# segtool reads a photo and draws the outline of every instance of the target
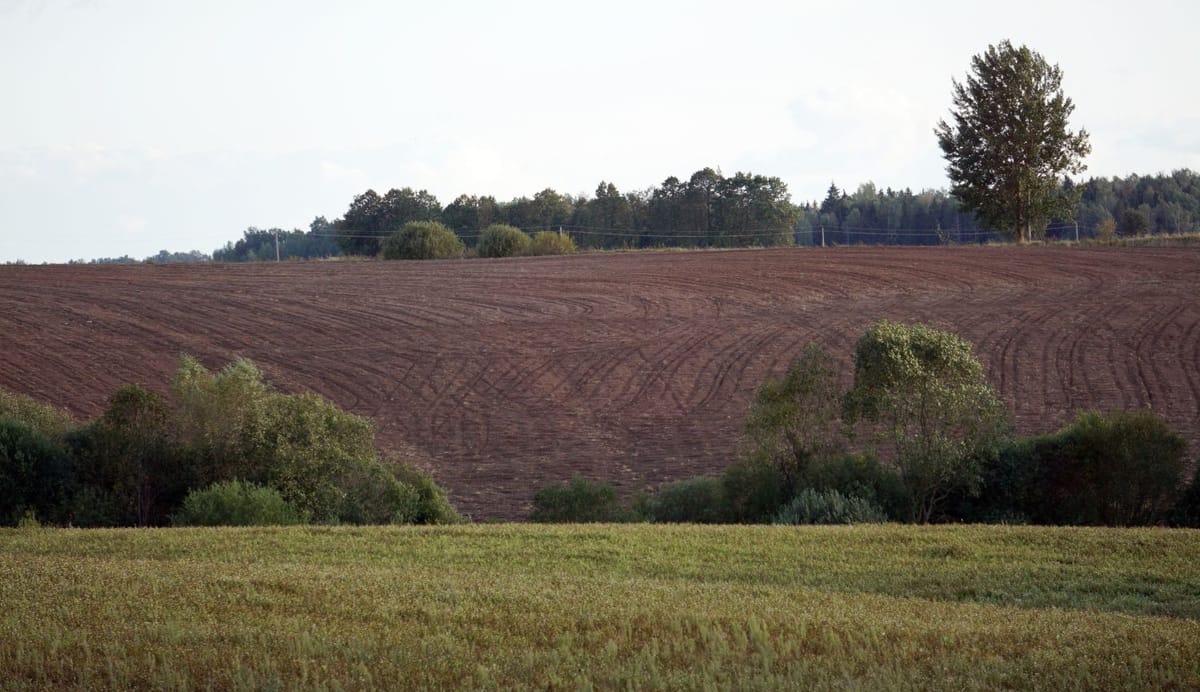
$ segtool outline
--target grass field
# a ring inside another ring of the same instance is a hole
[[[1200,687],[1200,531],[1007,527],[752,527],[479,525],[455,527],[115,530],[0,530],[0,688],[495,688],[871,688],[1127,688]]]

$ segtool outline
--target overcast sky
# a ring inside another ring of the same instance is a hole
[[[502,201],[551,187],[563,193],[591,194],[602,179],[628,192],[706,167],[781,176],[796,201],[821,199],[831,181],[852,190],[866,180],[883,187],[944,188],[948,183],[932,129],[950,108],[951,78],[965,78],[971,56],[1004,39],[1027,45],[1063,68],[1065,93],[1077,104],[1071,125],[1089,130],[1093,147],[1087,175],[1151,174],[1185,167],[1200,171],[1199,2],[864,2],[623,2],[412,2],[80,0],[0,1],[0,260],[36,262],[192,250],[210,252],[252,227],[306,228],[315,216],[340,217],[358,192],[408,186],[428,189],[445,205],[461,194],[492,194]]]

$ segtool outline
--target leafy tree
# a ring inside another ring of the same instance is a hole
[[[972,352],[970,344],[955,335],[920,325],[904,325],[883,321],[872,326],[856,344],[854,384],[844,398],[844,415],[849,422],[864,421],[875,424],[872,430],[878,440],[894,450],[897,467],[910,494],[912,517],[922,523],[932,520],[951,493],[961,489],[976,493],[982,477],[978,461],[981,450],[994,447],[1008,432],[1008,421],[1004,407],[984,380],[981,365]]]
[[[262,372],[249,360],[239,359],[214,375],[193,357],[183,356],[171,384],[176,414],[174,422],[175,433],[189,455],[194,459],[200,475],[200,486],[206,486],[224,480],[262,478],[269,463],[261,458],[267,451],[265,442],[269,425],[271,388],[263,381]]]
[[[374,256],[378,254],[383,237],[393,229],[384,227],[383,220],[382,199],[372,188],[355,197],[343,217],[335,222],[338,243],[345,254]]]
[[[142,526],[162,525],[167,522],[169,513],[198,482],[195,468],[178,444],[171,426],[171,414],[167,402],[158,394],[138,385],[128,385],[119,389],[110,397],[107,408],[100,418],[71,436],[70,441],[80,464],[79,471],[81,482],[104,492],[116,502],[119,513],[115,520]]]
[[[451,523],[459,519],[440,488],[426,475],[404,464],[381,461],[375,448],[373,426],[368,419],[347,413],[316,394],[279,394],[263,381],[262,373],[250,361],[240,360],[213,375],[194,359],[184,358],[173,385],[179,415],[177,436],[197,461],[203,485],[238,479],[271,487],[312,521],[362,523]]]
[[[502,224],[493,224],[485,229],[481,235],[477,247],[477,252],[480,257],[491,258],[511,257],[528,254],[532,244],[531,237],[517,228]]]
[[[418,221],[437,221],[441,214],[441,205],[434,196],[424,190],[414,192],[410,187],[400,189],[392,189],[382,196],[372,190],[355,197],[344,217],[335,223],[338,234],[338,242],[345,253],[372,256],[378,255],[386,237],[409,222]]]
[[[0,417],[9,417],[28,426],[33,430],[52,440],[61,440],[64,435],[75,426],[76,422],[67,411],[38,401],[30,397],[0,388]]]
[[[792,489],[815,459],[835,456],[846,451],[846,441],[842,431],[839,406],[840,394],[836,362],[825,349],[809,343],[781,379],[768,381],[759,388],[744,427],[745,441],[745,454],[768,460],[775,465],[785,486]]]
[[[529,205],[529,211],[530,217],[527,224],[520,225],[549,230],[559,226],[569,225],[573,212],[573,201],[570,196],[561,194],[550,188],[547,188],[535,194]]]
[[[338,256],[342,251],[332,236],[333,232],[332,226],[322,217],[318,217],[312,222],[310,232],[306,233],[298,229],[287,231],[277,228],[265,229],[250,227],[243,234],[243,238],[234,243],[230,242],[213,253],[213,260],[228,262],[272,261],[276,259],[276,245],[278,241],[278,255],[280,259],[315,258]]]
[[[461,195],[442,210],[442,222],[450,228],[461,237],[468,237],[501,220],[502,212],[494,197],[488,196],[481,197]]]
[[[388,237],[384,244],[383,251],[383,259],[392,260],[445,259],[461,257],[465,251],[465,245],[450,229],[438,222],[424,221],[406,223],[402,229]]]
[[[559,255],[574,254],[577,249],[574,240],[568,235],[551,231],[542,231],[535,234],[530,247],[529,254],[534,255]]]
[[[0,415],[0,526],[15,526],[28,511],[43,522],[66,523],[69,519],[69,505],[75,489],[75,473],[72,459],[63,446],[28,423],[7,415]]]
[[[1126,209],[1120,216],[1116,226],[1116,232],[1122,236],[1137,236],[1145,234],[1150,229],[1150,224],[1145,214],[1135,209]]]
[[[1053,218],[1069,218],[1079,198],[1065,192],[1059,184],[1064,173],[1078,174],[1085,169],[1082,159],[1091,151],[1086,130],[1073,133],[1066,128],[1075,105],[1061,92],[1061,70],[1027,47],[1014,48],[1007,40],[972,58],[972,71],[964,84],[954,80],[952,124],[941,119],[935,131],[946,160],[953,193],[967,210],[976,212],[985,225],[1007,233],[1022,242],[1030,240]]]

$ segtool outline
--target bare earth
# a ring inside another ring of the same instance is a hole
[[[721,469],[729,462],[753,391],[767,376],[780,374],[807,341],[817,341],[841,357],[849,384],[851,346],[869,324],[880,319],[927,323],[970,339],[1023,434],[1051,431],[1081,409],[1151,407],[1200,450],[1200,248],[987,248],[970,247],[672,252],[446,262],[334,262],[222,265],[0,267],[0,385],[94,417],[117,386],[136,381],[163,391],[182,353],[217,369],[240,355],[252,359],[282,391],[316,390],[344,408],[376,420],[381,447],[421,452],[458,507],[476,519],[523,518],[536,487],[577,475],[614,480],[625,491]]]

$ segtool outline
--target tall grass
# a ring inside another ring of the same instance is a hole
[[[1200,679],[1200,532],[1183,530],[1052,529],[1025,527],[865,527],[537,526],[485,525],[446,527],[95,530],[16,529],[0,531],[0,684],[9,688],[541,688],[830,688],[1197,687]]]

